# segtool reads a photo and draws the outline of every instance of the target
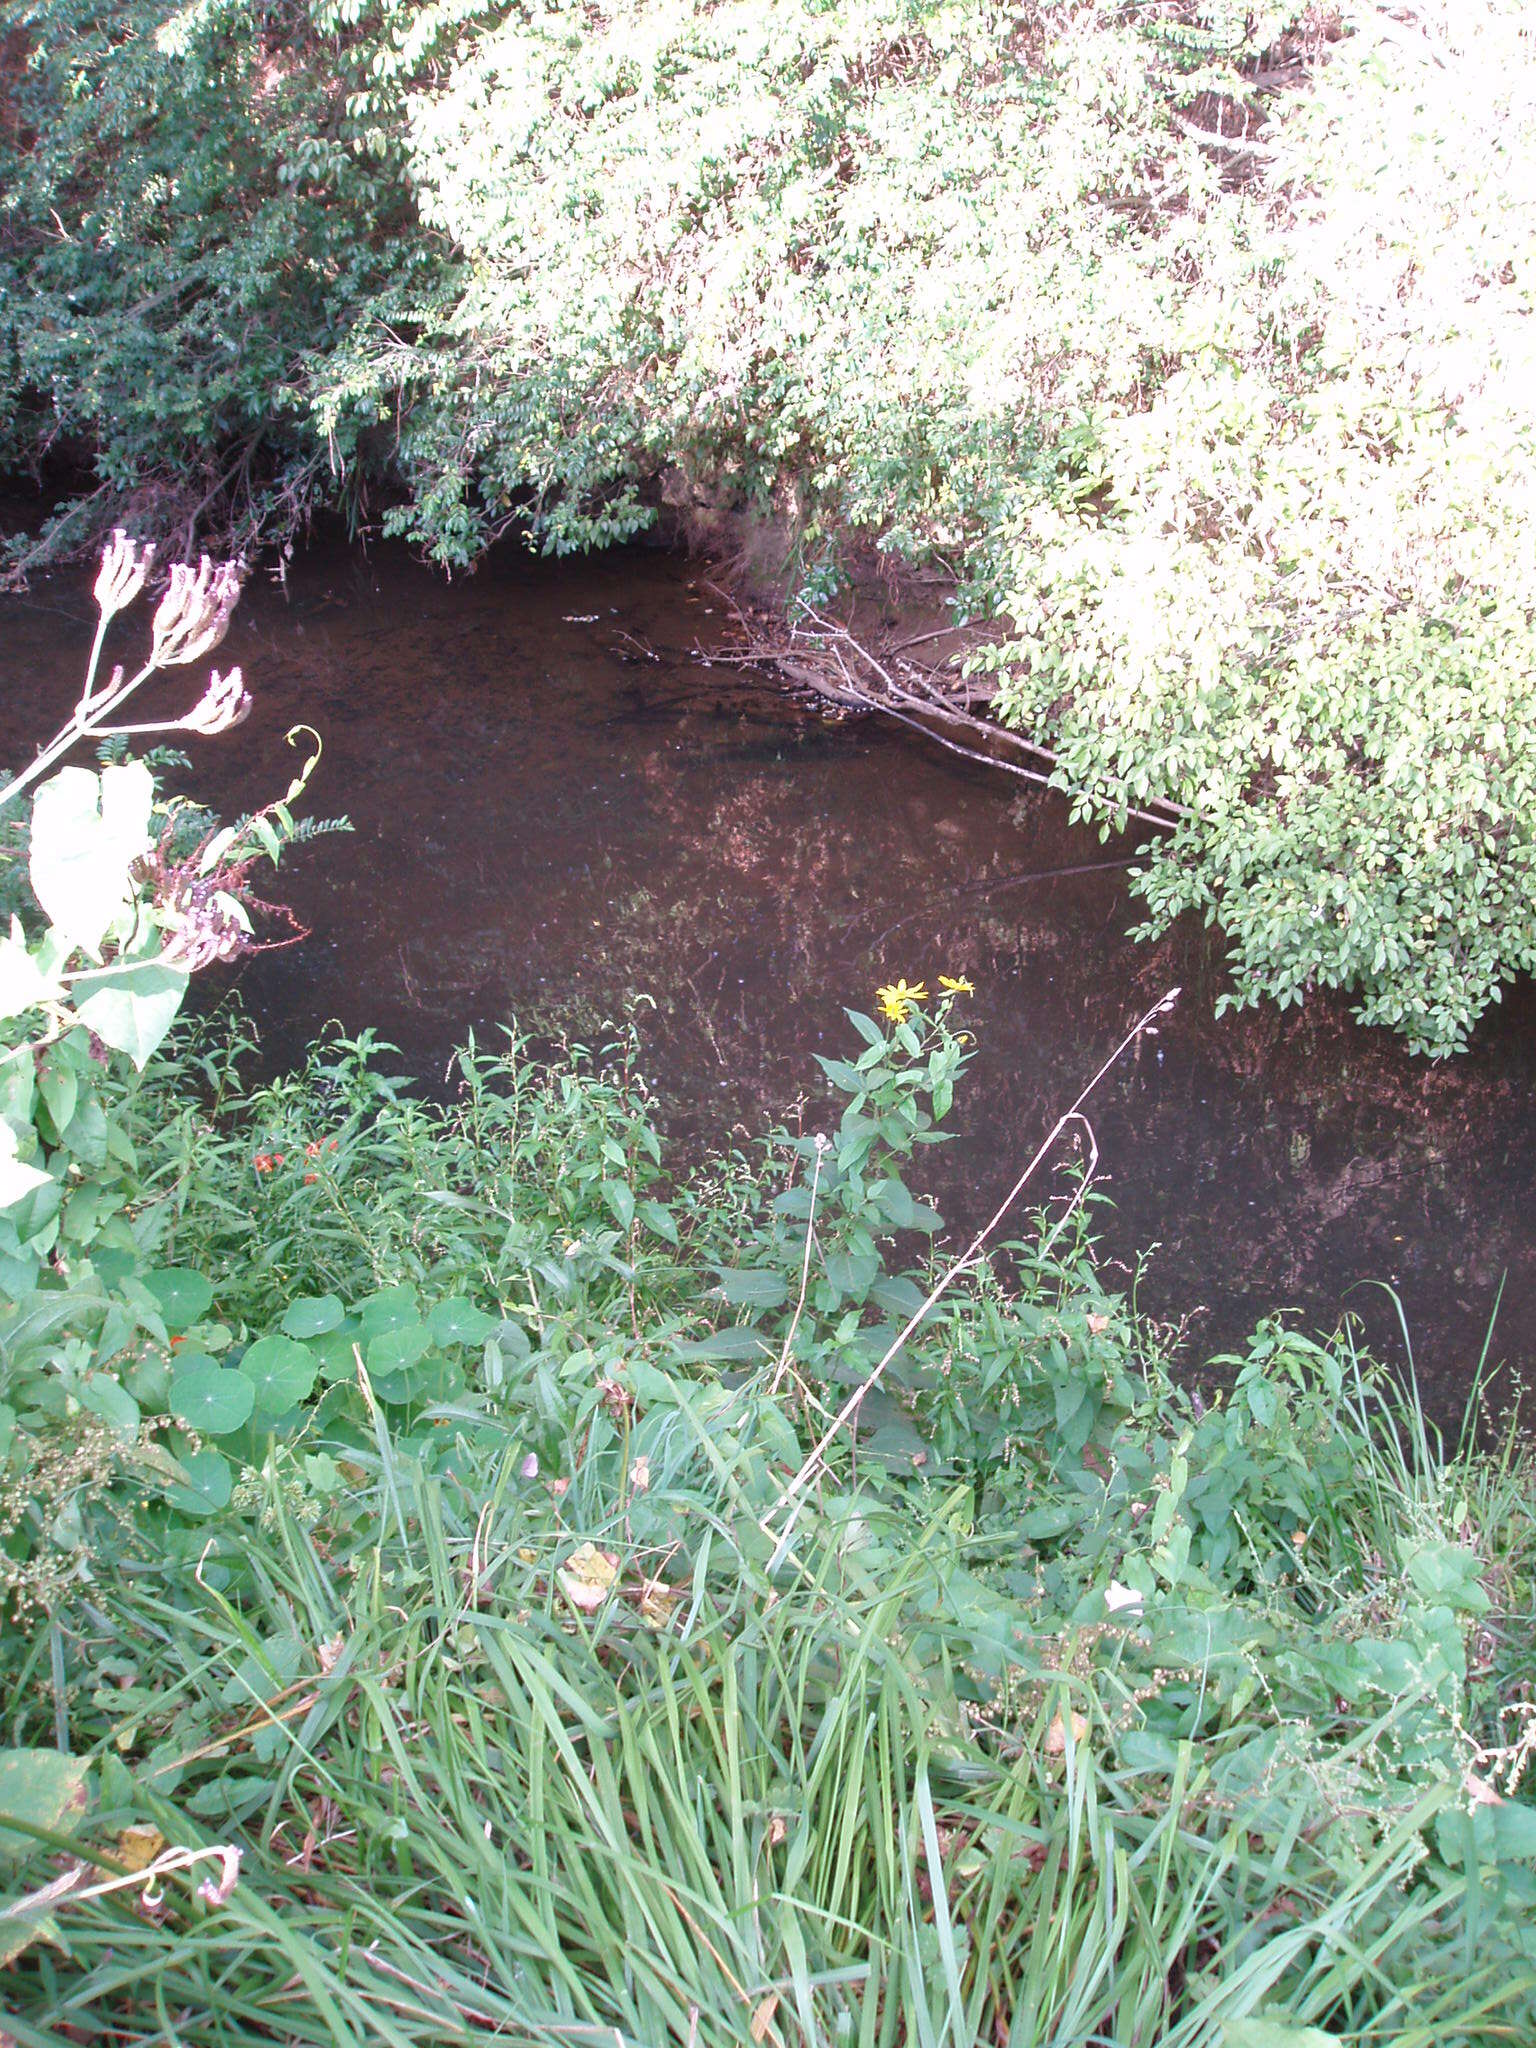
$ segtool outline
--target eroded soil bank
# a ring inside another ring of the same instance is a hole
[[[1259,1313],[1290,1306],[1313,1328],[1353,1309],[1385,1349],[1396,1315],[1375,1281],[1401,1294],[1428,1403],[1442,1418],[1458,1414],[1502,1277],[1507,1276],[1492,1356],[1520,1360],[1536,1350],[1536,1252],[1527,1223],[1536,1132],[1536,1019],[1529,990],[1516,990],[1462,1059],[1434,1067],[1352,1024],[1340,1003],[1215,1020],[1222,962],[1200,929],[1136,947],[1119,848],[1068,827],[1065,804],[891,727],[833,723],[715,660],[728,630],[724,605],[696,564],[648,552],[559,567],[504,550],[471,579],[448,584],[401,553],[321,545],[293,565],[285,586],[255,578],[219,658],[242,662],[257,710],[235,737],[195,745],[190,791],[232,814],[281,792],[294,762],[283,733],[302,719],[325,738],[313,810],[350,813],[356,835],[322,840],[296,857],[282,888],[313,936],[248,964],[239,985],[273,1062],[294,1058],[327,1020],[377,1028],[432,1085],[458,1040],[506,1021],[591,1042],[638,989],[647,1061],[669,1126],[687,1143],[758,1131],[803,1098],[808,1119],[825,1113],[812,1053],[847,1049],[843,1004],[864,1006],[889,976],[970,975],[979,1055],[955,1112],[956,1141],[929,1154],[930,1182],[952,1223],[978,1220],[1134,1013],[1176,983],[1185,997],[1155,1046],[1111,1077],[1094,1115],[1106,1193],[1102,1239],[1121,1260],[1155,1244],[1138,1296],[1158,1316],[1189,1319],[1192,1357],[1235,1344]],[[94,618],[84,580],[59,576],[0,604],[1,751],[19,760],[69,703]]]

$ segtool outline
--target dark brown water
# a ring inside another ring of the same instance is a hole
[[[1461,1061],[1432,1067],[1352,1024],[1341,1004],[1215,1020],[1221,958],[1198,928],[1145,948],[1123,936],[1138,915],[1118,871],[1076,872],[1116,852],[1067,824],[1065,805],[895,731],[829,725],[699,655],[722,638],[715,598],[685,563],[643,554],[563,567],[506,555],[452,586],[397,553],[322,548],[295,565],[286,588],[253,584],[219,660],[242,662],[258,708],[237,735],[195,746],[192,792],[232,813],[281,792],[294,764],[283,731],[303,719],[325,737],[310,807],[350,815],[358,830],[297,855],[280,888],[314,936],[243,969],[243,993],[274,1058],[292,1057],[328,1019],[378,1028],[421,1076],[438,1077],[455,1042],[502,1020],[592,1038],[641,990],[647,1065],[668,1122],[686,1143],[765,1127],[803,1096],[821,1113],[813,1051],[847,1051],[843,1004],[868,1007],[879,981],[965,972],[980,1050],[955,1116],[960,1142],[929,1153],[930,1183],[952,1223],[977,1221],[1134,1016],[1176,982],[1186,991],[1175,1018],[1103,1087],[1092,1115],[1113,1210],[1102,1217],[1105,1249],[1126,1264],[1155,1244],[1138,1296],[1160,1318],[1189,1318],[1194,1357],[1235,1345],[1258,1314],[1289,1307],[1313,1330],[1353,1309],[1387,1349],[1396,1313],[1369,1281],[1390,1282],[1403,1300],[1421,1382],[1442,1417],[1457,1414],[1503,1279],[1493,1356],[1520,1363],[1536,1354],[1536,1247],[1529,1223],[1536,1141],[1536,1004],[1516,990]],[[94,619],[83,583],[57,578],[0,605],[0,756],[19,761],[69,704]],[[146,688],[143,711],[197,694],[175,678]]]

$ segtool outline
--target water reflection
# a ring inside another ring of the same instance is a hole
[[[1066,826],[1064,806],[899,733],[829,725],[707,661],[726,623],[686,565],[640,554],[578,567],[531,563],[512,553],[451,586],[398,555],[325,548],[246,598],[224,650],[256,688],[257,712],[235,740],[195,744],[194,792],[232,812],[281,789],[292,767],[283,731],[303,718],[326,739],[313,807],[350,812],[357,836],[320,842],[296,862],[284,892],[314,933],[307,945],[248,965],[242,987],[276,1057],[290,1057],[327,1018],[379,1027],[421,1075],[439,1074],[455,1041],[512,1016],[542,1032],[594,1036],[634,989],[654,999],[645,1040],[667,1121],[686,1142],[760,1128],[802,1096],[820,1113],[811,1051],[847,1048],[842,1008],[894,974],[968,973],[981,1049],[955,1118],[960,1141],[928,1155],[935,1194],[954,1223],[976,1220],[1133,1015],[1176,982],[1186,991],[1177,1016],[1106,1084],[1093,1117],[1114,1209],[1104,1238],[1118,1260],[1157,1244],[1139,1296],[1155,1315],[1192,1318],[1199,1352],[1233,1345],[1259,1311],[1291,1305],[1315,1328],[1353,1306],[1385,1344],[1394,1312],[1364,1280],[1395,1285],[1412,1326],[1420,1375],[1443,1414],[1457,1408],[1503,1273],[1508,1275],[1494,1356],[1528,1356],[1536,1329],[1536,1252],[1526,1223],[1535,1119],[1530,991],[1517,991],[1465,1060],[1433,1069],[1353,1026],[1338,1005],[1214,1020],[1221,965],[1196,927],[1147,949],[1124,938],[1135,916],[1111,847]],[[68,701],[92,618],[84,583],[55,580],[0,606],[5,751],[16,759]]]

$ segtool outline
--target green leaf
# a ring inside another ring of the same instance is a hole
[[[369,1341],[366,1347],[365,1359],[369,1375],[376,1379],[398,1373],[415,1364],[430,1348],[431,1340],[427,1326],[419,1322],[386,1331]]]
[[[79,1093],[79,1076],[55,1056],[46,1058],[38,1073],[38,1090],[45,1104],[55,1132],[62,1135],[74,1115]]]
[[[1493,1836],[1496,1852],[1501,1860],[1536,1861],[1536,1806],[1519,1799],[1507,1799],[1503,1804],[1492,1809]]]
[[[635,1198],[632,1190],[626,1182],[610,1180],[602,1183],[601,1190],[602,1198],[620,1226],[621,1230],[628,1231],[633,1223],[635,1212]]]
[[[871,1048],[883,1049],[886,1043],[885,1033],[867,1014],[850,1009],[845,1009],[845,1014],[855,1029]]]
[[[415,1288],[406,1282],[377,1291],[356,1305],[365,1342],[387,1331],[418,1322],[420,1318],[418,1298]]]
[[[1442,1600],[1464,1612],[1486,1613],[1491,1605],[1490,1597],[1479,1581],[1480,1564],[1476,1554],[1462,1546],[1441,1542],[1424,1544],[1407,1558],[1405,1567],[1407,1575],[1418,1590],[1434,1600]]]
[[[869,1196],[894,1228],[933,1234],[942,1227],[942,1218],[930,1205],[916,1201],[901,1181],[894,1179],[886,1179],[870,1184]]]
[[[15,1832],[5,1824],[10,1820],[53,1832],[68,1833],[86,1810],[88,1761],[47,1749],[0,1749],[0,1861],[21,1861],[37,1852],[37,1844],[29,1837]]]
[[[179,1423],[203,1435],[219,1436],[236,1432],[250,1419],[255,1405],[255,1390],[251,1380],[210,1360],[196,1364],[173,1379],[169,1399],[170,1412]]]
[[[663,1203],[653,1200],[643,1200],[637,1203],[637,1213],[648,1229],[665,1241],[675,1246],[679,1244],[679,1233],[677,1224],[671,1212]]]
[[[152,772],[142,762],[107,766],[99,775],[81,768],[64,768],[38,790],[33,809],[30,858],[31,885],[48,919],[69,942],[95,957],[109,928],[132,907],[131,864],[151,849]]]
[[[219,1451],[205,1448],[181,1455],[178,1462],[185,1476],[185,1483],[171,1485],[166,1490],[168,1501],[182,1512],[195,1517],[203,1517],[227,1508],[232,1495],[232,1471],[228,1460]]]
[[[756,1361],[767,1355],[770,1348],[768,1341],[757,1331],[747,1328],[727,1328],[701,1340],[681,1342],[674,1346],[674,1355],[682,1360],[704,1362],[727,1362]]]
[[[18,1143],[16,1133],[7,1120],[0,1118],[0,1211],[8,1210],[42,1187],[50,1185],[53,1179],[48,1173],[17,1158]]]
[[[1343,2038],[1335,2033],[1311,2026],[1299,2026],[1282,2019],[1248,2018],[1224,2020],[1219,2048],[1344,2048]]]
[[[130,963],[75,984],[77,1018],[106,1044],[126,1054],[141,1071],[162,1042],[175,1019],[188,986],[187,973],[152,962]]]
[[[27,949],[20,920],[13,915],[10,935],[0,939],[0,1019],[10,1019],[61,995],[62,986],[53,975],[44,973]]]
[[[194,1270],[166,1267],[153,1270],[143,1276],[143,1283],[159,1305],[167,1330],[174,1332],[185,1330],[202,1318],[213,1301],[213,1287],[206,1277]]]
[[[269,1335],[252,1344],[242,1358],[238,1370],[253,1387],[257,1409],[266,1416],[280,1416],[308,1396],[313,1387],[319,1362],[304,1346],[285,1336]]]
[[[131,1436],[139,1428],[140,1410],[136,1401],[112,1371],[98,1370],[88,1374],[78,1383],[77,1393],[82,1407],[120,1433]]]
[[[816,1058],[833,1086],[840,1091],[852,1095],[859,1095],[868,1092],[868,1077],[846,1061],[817,1054]]]
[[[290,1303],[281,1321],[280,1327],[283,1333],[296,1340],[324,1335],[337,1329],[344,1319],[343,1305],[337,1296],[327,1293],[317,1297],[301,1297]]]
[[[487,1314],[463,1297],[452,1297],[435,1304],[428,1314],[427,1327],[433,1342],[440,1345],[457,1344],[479,1344],[500,1327],[501,1318]]]
[[[716,1269],[719,1275],[719,1290],[731,1306],[769,1309],[785,1304],[789,1295],[789,1285],[784,1275],[773,1270],[760,1268],[732,1269],[720,1267]]]

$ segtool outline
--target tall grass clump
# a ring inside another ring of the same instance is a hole
[[[149,1070],[133,1218],[166,1329],[116,1366],[140,1403],[108,1477],[15,1532],[54,1558],[54,1598],[8,1631],[0,1658],[0,1939],[9,2034],[19,2043],[680,2043],[1174,2044],[1212,2048],[1521,2041],[1536,2024],[1536,1823],[1521,1776],[1531,1746],[1533,1488],[1525,1454],[1441,1446],[1407,1395],[1351,1350],[1265,1325],[1205,1402],[1176,1385],[1150,1331],[1098,1278],[1080,1192],[981,1251],[931,1304],[940,1220],[906,1185],[918,1144],[934,1139],[967,1054],[948,1017],[891,990],[884,1024],[855,1014],[856,1057],[823,1062],[841,1117],[672,1179],[627,1049],[548,1067],[466,1053],[456,1100],[434,1107],[386,1077],[379,1047],[332,1042],[302,1075],[248,1096],[227,1059],[205,1054],[210,1094],[179,1120]],[[857,1416],[829,1440],[826,1423],[862,1387]]]

